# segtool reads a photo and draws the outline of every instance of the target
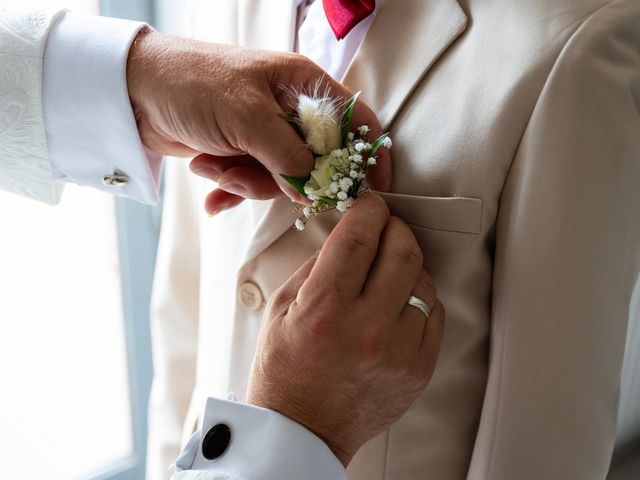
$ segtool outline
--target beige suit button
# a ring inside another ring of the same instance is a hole
[[[250,282],[244,282],[240,287],[238,291],[238,299],[241,305],[250,310],[255,310],[259,309],[262,305],[264,300],[262,292],[258,286],[254,283]]]

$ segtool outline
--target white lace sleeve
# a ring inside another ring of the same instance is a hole
[[[42,73],[44,49],[49,31],[53,23],[62,11],[35,10],[17,6],[0,4],[0,189],[26,196],[51,204],[56,203],[60,198],[61,186],[54,178],[48,155],[42,107]]]

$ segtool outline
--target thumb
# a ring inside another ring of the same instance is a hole
[[[281,187],[288,186],[287,182],[282,178],[281,174],[298,177],[306,176],[313,170],[315,163],[313,155],[303,140],[288,121],[284,112],[274,98],[269,94],[265,101],[265,107],[252,112],[252,123],[254,127],[247,133],[243,143],[247,153],[255,158],[272,173],[273,177]],[[290,194],[289,189],[284,192]]]

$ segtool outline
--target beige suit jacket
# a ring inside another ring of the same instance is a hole
[[[431,383],[398,424],[363,448],[349,468],[350,480],[443,480],[604,479],[615,443],[620,378],[631,294],[640,266],[640,3],[636,0],[386,0],[342,81],[353,90],[360,90],[394,138],[392,193],[385,195],[392,211],[410,224],[424,252],[424,266],[435,278],[448,315],[442,354]],[[179,430],[192,431],[207,395],[225,395],[229,389],[243,396],[262,314],[259,298],[266,298],[321,244],[338,217],[330,214],[315,219],[302,234],[290,228],[295,218],[289,201],[250,202],[210,219],[201,214],[203,195],[213,186],[194,179],[176,164],[171,166],[153,309],[157,377],[152,402],[150,478],[162,477],[157,468],[177,453]],[[193,5],[192,27],[199,38],[287,51],[294,47],[294,0],[244,0],[217,2],[201,0]]]

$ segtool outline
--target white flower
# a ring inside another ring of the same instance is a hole
[[[346,210],[352,206],[353,202],[353,198],[347,198],[346,200],[337,202],[336,208],[341,212],[346,212]]]
[[[336,167],[342,159],[337,159],[331,155],[325,155],[316,158],[315,168],[311,173],[311,177],[304,186],[304,190],[307,195],[313,194],[317,196],[326,196],[331,190],[331,184],[336,173]]]
[[[360,141],[354,144],[355,151],[359,153],[360,153],[364,151],[372,149],[371,148],[371,144],[364,142]]]
[[[335,208],[344,213],[351,207],[361,191],[361,184],[364,180],[368,166],[377,164],[371,144],[367,142],[371,130],[368,125],[362,125],[342,138],[342,104],[330,96],[328,91],[318,94],[319,84],[311,95],[294,93],[297,110],[296,121],[302,135],[315,156],[315,165],[304,187],[304,192],[309,199],[313,201],[311,205],[300,205],[302,214],[295,222],[295,229],[303,230],[310,219],[321,213]],[[376,142],[376,146],[392,147],[392,140],[385,135],[382,141]],[[299,188],[295,180],[289,179],[290,183]]]
[[[343,177],[345,178],[340,179],[339,184],[341,190],[347,192],[353,184],[353,183],[352,179],[348,177]]]
[[[297,115],[297,121],[311,150],[318,155],[325,155],[332,151],[340,147],[341,139],[339,116],[339,107],[336,100],[328,97],[320,98],[313,98],[303,94],[298,95]]]

